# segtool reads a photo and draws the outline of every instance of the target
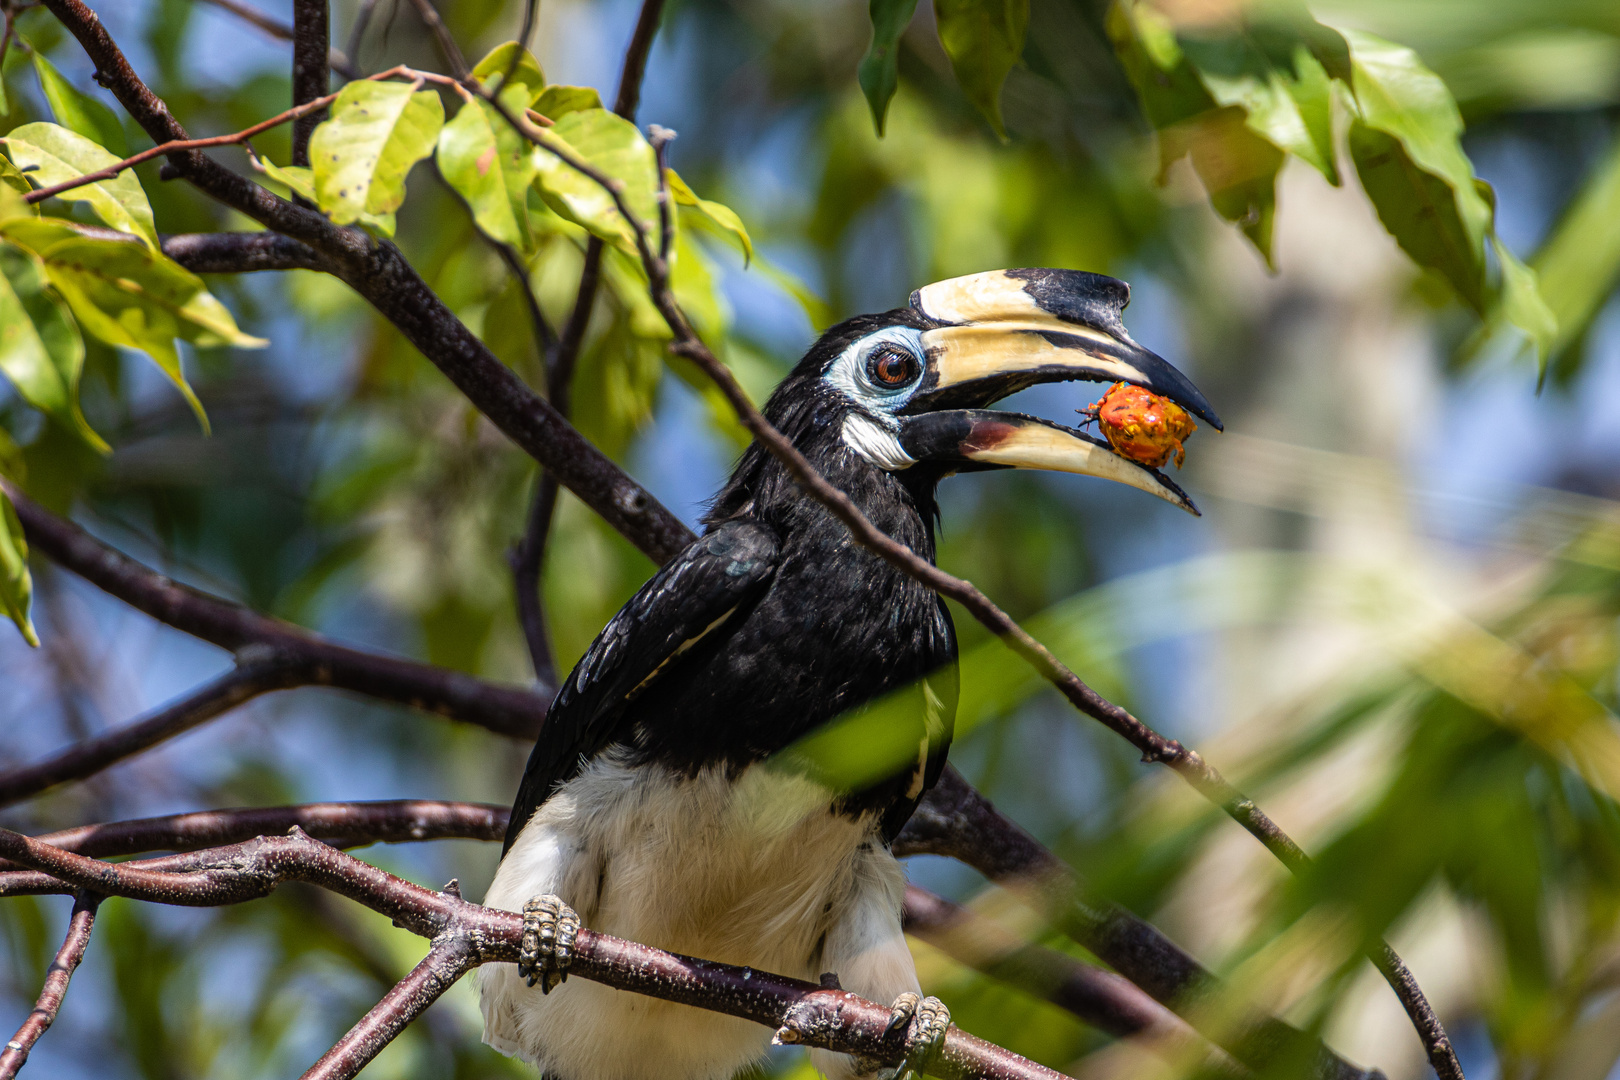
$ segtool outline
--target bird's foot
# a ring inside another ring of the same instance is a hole
[[[905,1045],[906,1053],[904,1061],[894,1071],[893,1080],[906,1080],[910,1077],[921,1079],[923,1073],[936,1059],[943,1046],[951,1021],[949,1009],[939,998],[907,992],[898,996],[893,1004],[886,1034],[906,1027]]]
[[[532,988],[538,981],[544,994],[566,979],[567,971],[572,961],[575,942],[581,923],[579,915],[558,897],[550,893],[530,898],[523,907],[523,930],[518,961],[518,973]]]

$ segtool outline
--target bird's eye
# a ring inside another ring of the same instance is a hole
[[[910,352],[896,346],[883,346],[873,351],[867,362],[868,375],[873,383],[882,388],[895,388],[905,386],[916,379],[920,370],[918,360]]]

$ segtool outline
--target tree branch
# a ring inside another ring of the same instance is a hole
[[[1232,1080],[1253,1075],[1195,1032],[1190,1026],[1126,979],[1055,951],[1031,945],[969,910],[918,887],[907,886],[904,910],[904,930],[978,972],[1051,1001],[1084,1021],[1116,1037],[1125,1038],[1179,1066],[1195,1062],[1200,1076]]]
[[[25,1063],[33,1047],[55,1020],[66,994],[71,977],[82,960],[89,941],[100,896],[81,892],[74,906],[65,939],[49,966],[44,983],[33,1010],[13,1038],[0,1052],[0,1080],[12,1080]]]
[[[398,1014],[427,1005],[417,998],[440,993],[439,976],[462,962],[452,950],[464,950],[471,964],[516,961],[523,930],[519,915],[467,903],[454,892],[430,892],[295,831],[284,837],[264,837],[187,856],[120,864],[101,863],[8,830],[0,830],[0,855],[74,888],[151,902],[189,906],[219,906],[264,896],[286,881],[303,881],[342,895],[390,917],[398,926],[431,940],[450,968],[419,969],[393,992],[339,1045],[357,1053],[398,1026]],[[889,1008],[846,992],[772,974],[680,956],[585,929],[579,933],[570,974],[616,988],[736,1016],[777,1028],[785,1040],[863,1056],[884,1064],[898,1064],[904,1056],[904,1032],[888,1030]],[[1061,1075],[952,1027],[936,1067],[940,1076],[1054,1080]],[[185,859],[186,871],[157,868]]]
[[[332,262],[329,271],[356,290],[421,351],[502,431],[654,561],[662,563],[694,538],[678,519],[573,428],[497,359],[442,303],[391,244],[374,242],[363,230],[336,226],[316,211],[294,205],[215,163],[198,150],[179,150],[168,155],[176,172],[207,194],[272,229],[307,244]],[[158,144],[189,138],[163,102],[140,79],[84,0],[44,0],[47,7],[74,35],[96,65],[98,79]]]
[[[452,74],[458,81],[465,80],[469,73],[469,68],[461,51],[431,0],[411,0],[420,18],[433,36]]]
[[[303,243],[274,232],[225,232],[169,235],[160,238],[163,253],[194,273],[236,273],[301,269],[324,270],[329,266],[327,260]]]
[[[157,620],[234,653],[255,647],[257,660],[273,658],[280,667],[280,684],[266,689],[305,685],[330,686],[405,705],[516,737],[531,737],[538,731],[554,689],[534,691],[494,684],[459,672],[359,650],[170,580],[120,553],[34,503],[8,480],[0,477],[0,490],[12,500],[31,546],[46,557]]]
[[[324,97],[330,92],[330,20],[328,0],[294,0],[292,88],[292,104],[297,107]],[[303,114],[295,120],[292,133],[291,165],[296,166],[309,166],[309,142],[314,129],[328,114],[325,108]]]

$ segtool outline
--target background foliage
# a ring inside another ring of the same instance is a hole
[[[758,399],[831,320],[896,305],[927,280],[1011,265],[1081,266],[1133,282],[1132,333],[1194,375],[1230,426],[1192,441],[1186,483],[1208,515],[1196,522],[1131,492],[1068,476],[964,477],[946,486],[941,565],[974,580],[1100,688],[1205,752],[1320,857],[1313,878],[1290,882],[1247,835],[1066,709],[960,613],[965,665],[957,765],[1100,889],[1147,917],[1263,1002],[1395,1079],[1421,1072],[1419,1044],[1358,948],[1370,933],[1391,936],[1443,1012],[1471,1075],[1596,1080],[1620,1062],[1620,756],[1614,717],[1620,656],[1620,328],[1612,298],[1620,264],[1620,14],[1608,3],[985,0],[858,4],[687,0],[668,11],[640,117],[680,131],[670,162],[696,193],[680,210],[675,285],[699,329]],[[0,465],[41,500],[176,576],[326,632],[497,678],[530,680],[503,553],[521,531],[535,470],[386,324],[332,279],[307,272],[201,282],[148,250],[28,217],[0,203]],[[667,333],[597,192],[515,143],[485,104],[406,84],[350,84],[315,144],[341,146],[347,173],[290,169],[286,127],[253,140],[267,183],[306,192],[335,217],[390,234],[461,318],[533,386],[544,382],[523,296],[489,238],[517,248],[551,324],[566,320],[587,231],[608,239],[606,283],[579,366],[573,411],[580,428],[691,522],[740,447],[740,429],[696,373],[662,354]],[[63,1075],[280,1076],[305,1066],[421,953],[380,919],[294,887],[244,908],[192,913],[110,902],[69,1008],[33,1064]],[[260,702],[156,754],[6,813],[26,830],[203,806],[417,795],[508,801],[527,748],[380,706],[303,690]],[[6,756],[21,763],[171,696],[228,661],[34,561],[30,582],[40,648],[0,641]],[[100,12],[143,74],[195,134],[235,131],[287,107],[286,48],[202,2],[150,0]],[[49,184],[144,147],[48,14],[22,10],[3,67],[8,191]],[[518,87],[578,150],[632,181],[631,203],[650,212],[654,163],[640,134],[604,113],[634,4],[547,3]],[[975,1033],[1082,1077],[1175,1071],[918,945],[923,979]],[[564,671],[652,565],[565,494],[543,581],[557,658]],[[157,161],[43,208],[139,236],[247,226],[159,173]],[[478,1041],[473,993],[460,988],[385,1053],[369,1075],[517,1075]],[[67,914],[62,903],[15,899],[0,907],[8,998],[20,1017]],[[410,4],[381,0],[352,59],[365,70],[445,67]],[[478,896],[497,853],[458,843],[366,855],[430,885],[456,875]],[[459,0],[444,16],[470,58],[512,37],[521,5]],[[957,865],[915,859],[913,878],[1035,934],[1011,905]],[[12,528],[0,532],[0,598],[23,619],[25,566]],[[1068,386],[1031,391],[1009,405],[1063,419],[1088,397]],[[400,115],[385,131],[360,123],[361,100]],[[345,44],[359,5],[334,3],[335,40]]]

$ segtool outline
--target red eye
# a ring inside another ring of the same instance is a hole
[[[893,388],[903,386],[914,380],[920,371],[917,359],[907,351],[891,346],[883,346],[874,351],[869,358],[867,364],[869,377],[878,387]]]

